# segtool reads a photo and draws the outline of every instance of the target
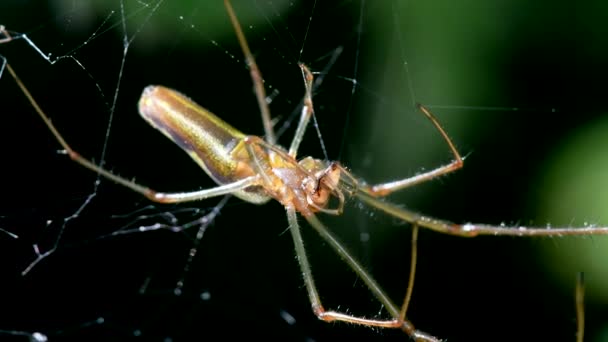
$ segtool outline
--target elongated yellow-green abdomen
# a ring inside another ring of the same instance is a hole
[[[174,90],[161,86],[149,86],[144,89],[139,102],[139,112],[145,120],[177,144],[193,158],[217,184],[224,184],[238,180],[242,175],[235,174],[239,162],[233,158],[232,152],[243,139],[245,135],[216,116],[212,113],[193,102],[189,98]]]

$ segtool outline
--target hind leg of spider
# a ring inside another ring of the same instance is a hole
[[[403,179],[375,185],[365,186],[360,189],[375,197],[381,197],[386,196],[394,192],[447,174],[462,168],[463,164],[463,159],[454,144],[437,119],[427,108],[419,104],[418,103],[418,108],[431,122],[441,135],[447,144],[454,158],[454,160],[448,164],[436,168],[427,172]]]
[[[8,71],[30,103],[69,157],[77,163],[87,168],[112,181],[128,188],[145,196],[153,201],[161,203],[174,203],[192,201],[233,193],[245,189],[258,181],[258,177],[254,176],[246,178],[230,183],[207,189],[189,192],[165,193],[156,191],[127,179],[116,175],[99,166],[82,156],[74,150],[70,146],[52,123],[48,116],[45,114],[29,91],[8,63],[4,63]]]
[[[304,217],[309,223],[346,263],[351,267],[372,293],[384,306],[393,319],[384,320],[363,318],[335,311],[325,310],[322,305],[311,271],[300,230],[295,209],[287,207],[287,217],[297,256],[313,311],[318,318],[326,322],[339,321],[373,327],[401,329],[417,341],[430,341],[435,342],[440,340],[430,335],[415,329],[411,322],[401,315],[406,313],[394,304],[373,278],[346,249],[328,229],[313,215]]]

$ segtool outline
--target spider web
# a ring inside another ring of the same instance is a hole
[[[588,4],[572,12],[548,2],[545,9],[527,7],[523,2],[490,6],[479,0],[455,5],[444,2],[312,2],[262,1],[238,3],[234,5],[264,77],[281,143],[288,146],[304,87],[296,62],[304,61],[322,82],[315,88],[314,100],[319,134],[310,127],[300,154],[339,160],[371,183],[402,177],[442,164],[450,157],[446,147],[424,118],[413,110],[415,101],[431,107],[468,159],[462,172],[390,197],[395,202],[458,222],[562,224],[606,223],[606,210],[594,193],[605,188],[597,179],[583,194],[554,192],[545,182],[547,169],[558,168],[555,146],[568,146],[567,140],[605,122],[606,104],[600,85],[607,75],[602,37],[601,5]],[[0,338],[20,340],[105,339],[128,338],[150,340],[212,339],[216,333],[232,337],[267,336],[290,340],[322,340],[355,338],[404,340],[402,333],[318,322],[310,310],[289,239],[283,210],[276,204],[258,207],[232,199],[216,199],[178,206],[158,206],[69,162],[5,71],[0,76],[2,106],[3,194],[0,216],[2,267]],[[221,2],[88,1],[0,5],[0,22],[12,32],[26,34],[31,44],[22,38],[0,46],[0,53],[13,67],[74,149],[121,175],[162,191],[185,191],[214,185],[186,155],[135,116],[137,99],[146,84],[161,84],[180,90],[245,133],[263,134],[248,72]],[[593,273],[603,256],[594,256],[594,262],[569,259],[569,270],[537,254],[547,249],[572,257],[566,241],[498,239],[465,240],[422,233],[419,275],[409,316],[420,329],[450,340],[522,340],[522,330],[530,340],[571,340],[575,332],[572,289],[576,271],[587,271],[589,286],[604,283]],[[342,237],[397,302],[407,283],[409,229],[380,213],[350,208],[348,216],[322,219]],[[311,233],[307,240],[318,285],[326,306],[371,316],[387,316],[348,269]],[[591,293],[589,336],[601,339],[607,300]],[[577,239],[585,249],[601,250],[600,239]],[[562,216],[542,209],[563,197]],[[563,177],[587,178],[586,163]],[[559,285],[549,276],[551,267],[566,278]],[[596,139],[594,147],[600,151],[606,143]],[[588,200],[575,206],[567,198]],[[567,211],[570,206],[582,207],[581,211]],[[589,144],[572,153],[590,150]]]

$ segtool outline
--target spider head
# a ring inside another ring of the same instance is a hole
[[[308,204],[313,211],[320,211],[331,214],[338,215],[342,213],[344,201],[344,196],[342,192],[339,188],[339,184],[342,168],[335,162],[329,163],[308,157],[298,163],[307,170],[312,176],[305,179],[302,183],[302,187],[306,194]],[[332,196],[336,196],[339,201],[337,209],[328,209],[326,208]]]

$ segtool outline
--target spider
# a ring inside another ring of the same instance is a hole
[[[289,148],[278,146],[261,73],[251,52],[230,0],[223,1],[236,34],[252,79],[265,133],[264,138],[242,133],[177,91],[161,86],[153,85],[145,88],[139,101],[139,114],[150,124],[182,148],[219,185],[213,188],[188,192],[166,193],[157,191],[117,175],[83,157],[67,143],[9,64],[5,62],[6,69],[68,156],[77,163],[106,178],[138,193],[157,203],[175,203],[201,200],[217,196],[231,194],[252,204],[262,204],[274,199],[284,206],[296,254],[313,312],[320,319],[327,322],[340,321],[371,327],[400,329],[416,341],[440,341],[435,336],[417,329],[405,316],[413,290],[416,260],[416,242],[419,227],[442,233],[464,237],[484,235],[537,236],[590,235],[608,234],[608,227],[554,228],[509,227],[480,224],[457,224],[408,210],[381,199],[395,192],[446,175],[463,167],[463,159],[445,130],[428,108],[418,104],[419,111],[428,119],[444,140],[453,157],[451,162],[415,176],[374,185],[368,184],[353,174],[340,163],[307,157],[299,159],[298,150],[314,111],[312,97],[313,74],[306,65],[300,63],[305,89],[303,106],[298,124]],[[371,275],[318,218],[316,214],[341,215],[347,198],[353,198],[412,225],[412,253],[410,279],[402,305],[395,304]],[[312,274],[298,220],[298,214],[308,222],[358,276],[390,315],[389,319],[370,319],[324,308]],[[14,39],[5,28],[0,26],[0,44]]]

